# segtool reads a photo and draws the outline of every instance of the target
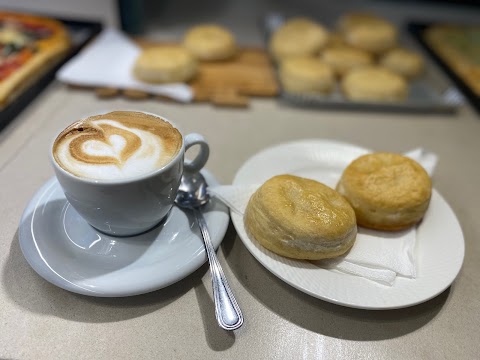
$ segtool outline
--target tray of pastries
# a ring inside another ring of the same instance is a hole
[[[395,24],[375,14],[357,12],[345,14],[339,17],[332,26],[327,26],[312,18],[304,17],[286,18],[278,14],[270,14],[265,19],[268,51],[276,64],[277,74],[281,87],[281,97],[292,104],[355,109],[427,112],[453,112],[461,103],[461,97],[452,95],[458,93],[452,85],[422,53],[402,38],[403,34]]]
[[[133,38],[115,29],[106,29],[57,73],[57,80],[73,86],[93,90],[101,98],[124,96],[132,100],[149,98],[186,103],[191,101],[200,102],[209,102],[217,106],[247,107],[251,97],[273,97],[278,95],[278,85],[271,59],[263,47],[246,46],[238,43],[235,34],[227,27],[211,23],[193,25],[185,30],[184,35],[165,41],[152,40],[147,37]],[[119,58],[114,67],[102,59]]]
[[[225,26],[210,24],[198,24],[187,29],[181,41],[175,44],[166,44],[142,42],[143,51],[135,63],[134,74],[138,80],[158,84],[169,82],[181,82],[186,83],[192,88],[194,96],[193,100],[197,102],[209,102],[221,106],[234,106],[243,107],[248,105],[250,96],[262,96],[267,97],[276,96],[278,92],[278,87],[268,54],[263,49],[239,45],[233,32]],[[169,62],[171,58],[176,58],[176,67],[172,73],[170,66],[160,66]]]
[[[413,22],[408,25],[409,30],[425,49],[450,77],[462,92],[480,112],[480,26],[476,25],[454,24],[432,24]]]

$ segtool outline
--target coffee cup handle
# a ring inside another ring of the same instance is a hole
[[[202,168],[203,168],[207,161],[209,156],[209,146],[207,142],[203,136],[196,133],[192,133],[185,136],[184,140],[185,144],[185,152],[191,147],[195,145],[200,145],[200,149],[196,157],[192,160],[184,159],[184,167],[185,171],[194,172],[198,172]]]

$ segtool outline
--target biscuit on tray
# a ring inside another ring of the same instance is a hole
[[[297,17],[287,21],[278,29],[274,32],[270,40],[269,49],[274,58],[278,60],[288,57],[295,56],[303,56],[316,55],[328,42],[329,37],[328,32],[323,26],[310,19],[301,17]]]
[[[396,48],[389,51],[383,55],[379,62],[383,66],[409,79],[419,76],[423,70],[424,66],[423,58],[415,52],[407,49],[401,48]]]
[[[279,74],[280,80],[284,89],[289,92],[296,93],[317,93],[326,94],[332,91],[335,84],[335,78],[334,73],[330,65],[327,64],[318,58],[305,56],[306,57],[294,57],[285,59],[280,63]]]
[[[197,63],[193,56],[185,49],[179,46],[157,46],[145,49],[137,59],[134,66],[133,71],[136,78],[147,83],[162,83],[185,82],[193,78],[197,71]]]
[[[337,26],[344,36],[348,44],[375,54],[380,54],[394,47],[397,43],[398,31],[394,25],[386,20],[372,13],[351,13],[345,15],[340,18]]]
[[[199,25],[192,28],[184,35],[183,44],[197,59],[204,61],[215,61],[228,59],[234,56],[237,51],[237,45],[233,34],[227,29],[221,26],[212,24],[208,24],[204,25]]]
[[[347,46],[343,46],[339,47],[334,47],[325,49],[322,53],[320,57],[324,62],[330,65],[338,76],[342,76],[352,69],[367,66],[373,64],[373,56],[369,53],[363,50]]]
[[[408,84],[406,80],[396,73],[384,68],[377,66],[371,66],[354,69],[347,73],[343,78],[341,84],[342,91],[347,98],[353,101],[368,102],[390,102],[401,101],[407,98],[408,92]]]

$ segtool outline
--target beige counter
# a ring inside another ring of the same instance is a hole
[[[476,359],[480,350],[480,205],[480,165],[480,117],[466,105],[453,115],[411,115],[292,108],[275,100],[256,99],[248,109],[215,108],[207,104],[180,105],[152,100],[130,101],[123,99],[99,100],[90,92],[70,89],[54,82],[0,134],[0,358],[17,359],[368,359]],[[456,281],[445,292],[425,303],[404,309],[383,311],[364,311],[334,305],[304,294],[278,279],[253,258],[236,234],[231,223],[218,254],[245,316],[245,325],[231,334],[221,330],[215,323],[208,268],[204,266],[180,282],[152,293],[128,298],[95,298],[69,293],[43,280],[29,267],[20,250],[18,239],[18,224],[24,208],[34,193],[53,173],[48,157],[49,145],[55,133],[82,115],[116,109],[134,108],[161,114],[174,121],[186,132],[200,132],[206,136],[211,146],[211,156],[207,166],[223,184],[230,183],[239,167],[251,156],[263,148],[286,141],[311,138],[340,140],[377,150],[400,152],[421,146],[438,154],[440,160],[433,179],[435,188],[444,196],[458,217],[465,236],[466,252],[464,265]],[[239,29],[247,26],[242,21],[248,18],[253,27],[258,18],[244,15],[243,19],[234,17],[243,9],[238,3],[229,10],[231,23]],[[160,22],[165,28],[157,34],[159,39],[167,31],[179,34],[186,26]],[[244,33],[245,41],[261,43],[258,32],[249,27]],[[257,9],[260,13],[278,2],[268,1]],[[308,10],[307,1],[300,1]],[[185,15],[183,21],[193,21]]]
[[[99,101],[92,93],[68,89],[60,84],[53,84],[0,135],[0,285],[0,358],[27,359],[56,359],[241,358],[254,359],[335,358],[384,359],[426,358],[473,359],[479,355],[480,292],[479,199],[480,168],[478,164],[480,120],[468,106],[451,116],[401,115],[309,110],[288,107],[274,100],[255,100],[249,110],[220,109],[204,104],[178,105],[152,101],[133,102],[122,99]],[[224,183],[229,183],[245,160],[262,148],[285,141],[308,138],[321,138],[341,140],[378,150],[401,151],[421,146],[437,153],[440,159],[433,183],[457,214],[465,235],[466,253],[464,266],[454,285],[437,297],[423,304],[402,310],[380,311],[362,311],[329,304],[296,290],[275,277],[252,257],[231,225],[219,251],[220,258],[245,314],[245,326],[230,334],[219,329],[214,320],[209,273],[205,265],[187,278],[165,289],[136,297],[111,299],[93,298],[66,292],[44,281],[28,266],[19,249],[17,227],[23,209],[35,191],[53,175],[47,156],[50,142],[54,133],[83,114],[121,108],[136,108],[162,114],[176,121],[186,132],[195,131],[203,133],[209,140],[212,150],[208,168]]]

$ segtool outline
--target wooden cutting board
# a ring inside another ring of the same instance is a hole
[[[279,86],[276,79],[275,71],[268,55],[263,49],[255,48],[241,48],[236,56],[232,60],[213,62],[200,62],[199,71],[195,78],[189,84],[194,92],[194,102],[210,102],[219,106],[229,106],[244,107],[248,106],[250,97],[275,97],[279,91]],[[117,96],[121,94],[133,99],[144,99],[152,95],[136,90],[123,90],[108,88],[96,88],[96,94],[101,97],[108,97]],[[139,44],[145,48],[151,46],[161,46],[161,44],[139,40]],[[170,100],[163,97],[155,96],[156,98]]]

